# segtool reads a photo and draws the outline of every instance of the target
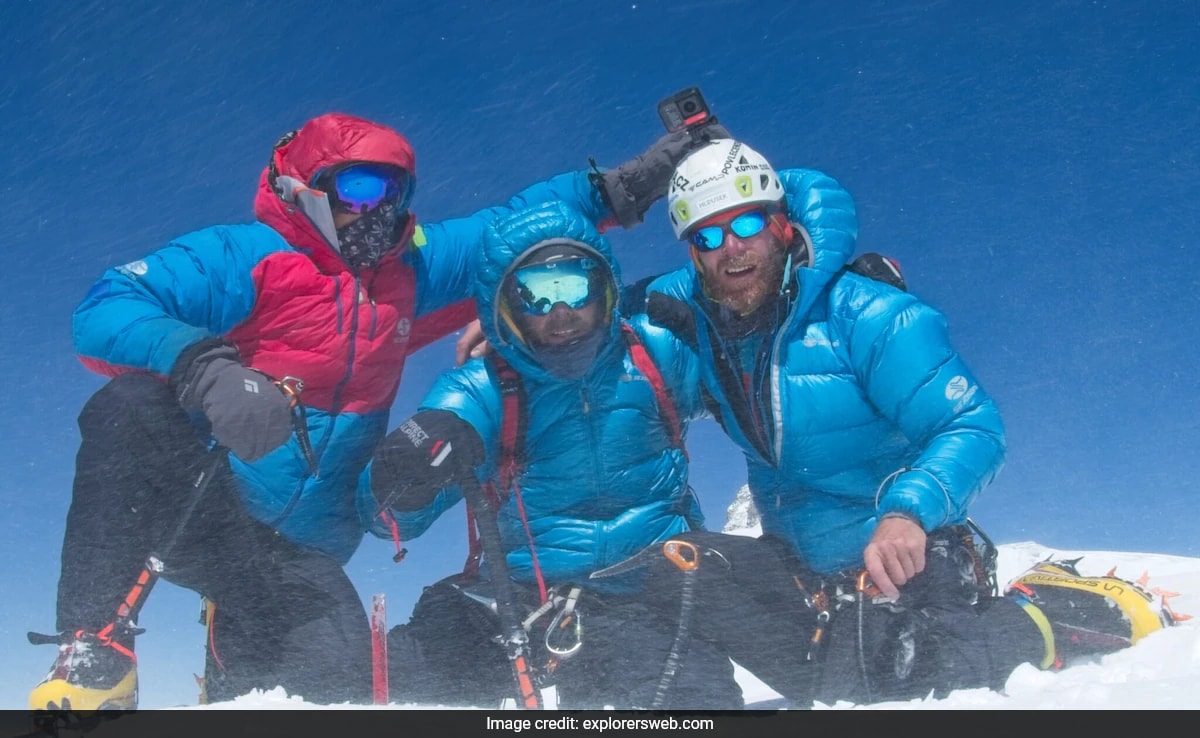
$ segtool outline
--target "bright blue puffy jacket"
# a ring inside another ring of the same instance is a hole
[[[720,422],[747,457],[749,491],[761,516],[763,533],[786,541],[810,568],[825,574],[862,567],[862,552],[882,515],[898,512],[918,520],[925,530],[965,522],[970,504],[1002,467],[1006,440],[998,409],[950,343],[945,317],[913,295],[843,269],[857,238],[857,221],[852,197],[834,179],[813,170],[782,170],[791,221],[804,226],[812,240],[813,260],[792,271],[790,302],[773,335],[724,341],[715,330],[712,308],[692,267],[661,276],[647,290],[683,299],[691,308],[705,385],[716,399]],[[760,434],[738,419],[718,362],[722,352],[738,357],[759,389]]]
[[[584,582],[590,573],[624,560],[649,545],[702,525],[701,511],[688,482],[687,460],[683,449],[673,445],[649,381],[635,365],[621,333],[615,304],[607,340],[591,370],[578,382],[552,377],[497,318],[497,294],[509,266],[523,251],[548,239],[566,239],[593,249],[612,267],[615,284],[620,284],[609,244],[597,231],[589,217],[557,201],[495,222],[486,232],[477,277],[476,303],[483,329],[493,347],[523,376],[527,417],[524,469],[498,515],[510,573],[517,582],[535,581],[534,558],[547,583]],[[420,405],[421,410],[449,410],[470,424],[482,437],[488,458],[479,472],[480,479],[495,478],[502,418],[500,383],[485,359],[476,359],[439,377]],[[666,329],[651,325],[643,314],[631,323],[674,397],[685,432],[688,420],[706,415],[699,394],[699,373],[697,357]],[[462,494],[457,487],[444,489],[425,510],[394,514],[403,540],[421,535],[437,517],[456,505]],[[620,579],[590,581],[591,586],[619,590],[633,583]],[[523,522],[518,506],[518,496],[526,514]]]

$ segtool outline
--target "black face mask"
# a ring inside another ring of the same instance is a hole
[[[600,326],[589,334],[577,341],[568,345],[536,348],[533,352],[538,361],[549,373],[558,378],[568,380],[577,380],[585,376],[592,366],[607,336],[606,326]]]
[[[397,242],[403,233],[410,215],[406,212],[399,212],[396,203],[384,202],[366,213],[356,221],[337,230],[340,253],[345,262],[355,270],[376,267],[385,255],[397,246]]]

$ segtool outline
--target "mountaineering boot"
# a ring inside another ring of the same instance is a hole
[[[1083,576],[1074,568],[1075,561],[1040,562],[1012,581],[1006,589],[1005,596],[1014,599],[1036,623],[1045,640],[1046,649],[1041,669],[1062,668],[1070,659],[1082,656],[1107,654],[1130,646],[1149,634],[1175,622],[1166,610],[1153,607],[1154,596],[1137,584],[1109,575],[1095,577]]]
[[[64,633],[59,641],[58,657],[46,677],[31,691],[29,703],[32,710],[64,710],[81,711],[104,710],[135,710],[137,705],[137,672],[132,637],[101,636],[83,631]],[[38,640],[31,633],[31,642],[54,642]]]

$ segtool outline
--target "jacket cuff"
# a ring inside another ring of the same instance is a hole
[[[190,382],[194,371],[194,364],[199,357],[211,351],[224,347],[228,349],[229,358],[240,359],[237,349],[231,344],[219,337],[209,337],[196,342],[188,346],[180,353],[173,366],[168,378],[168,386],[177,398]]]

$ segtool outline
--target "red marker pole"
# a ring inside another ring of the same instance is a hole
[[[370,621],[372,636],[373,693],[375,705],[386,705],[389,701],[387,649],[387,636],[385,594],[380,593],[373,595]]]

